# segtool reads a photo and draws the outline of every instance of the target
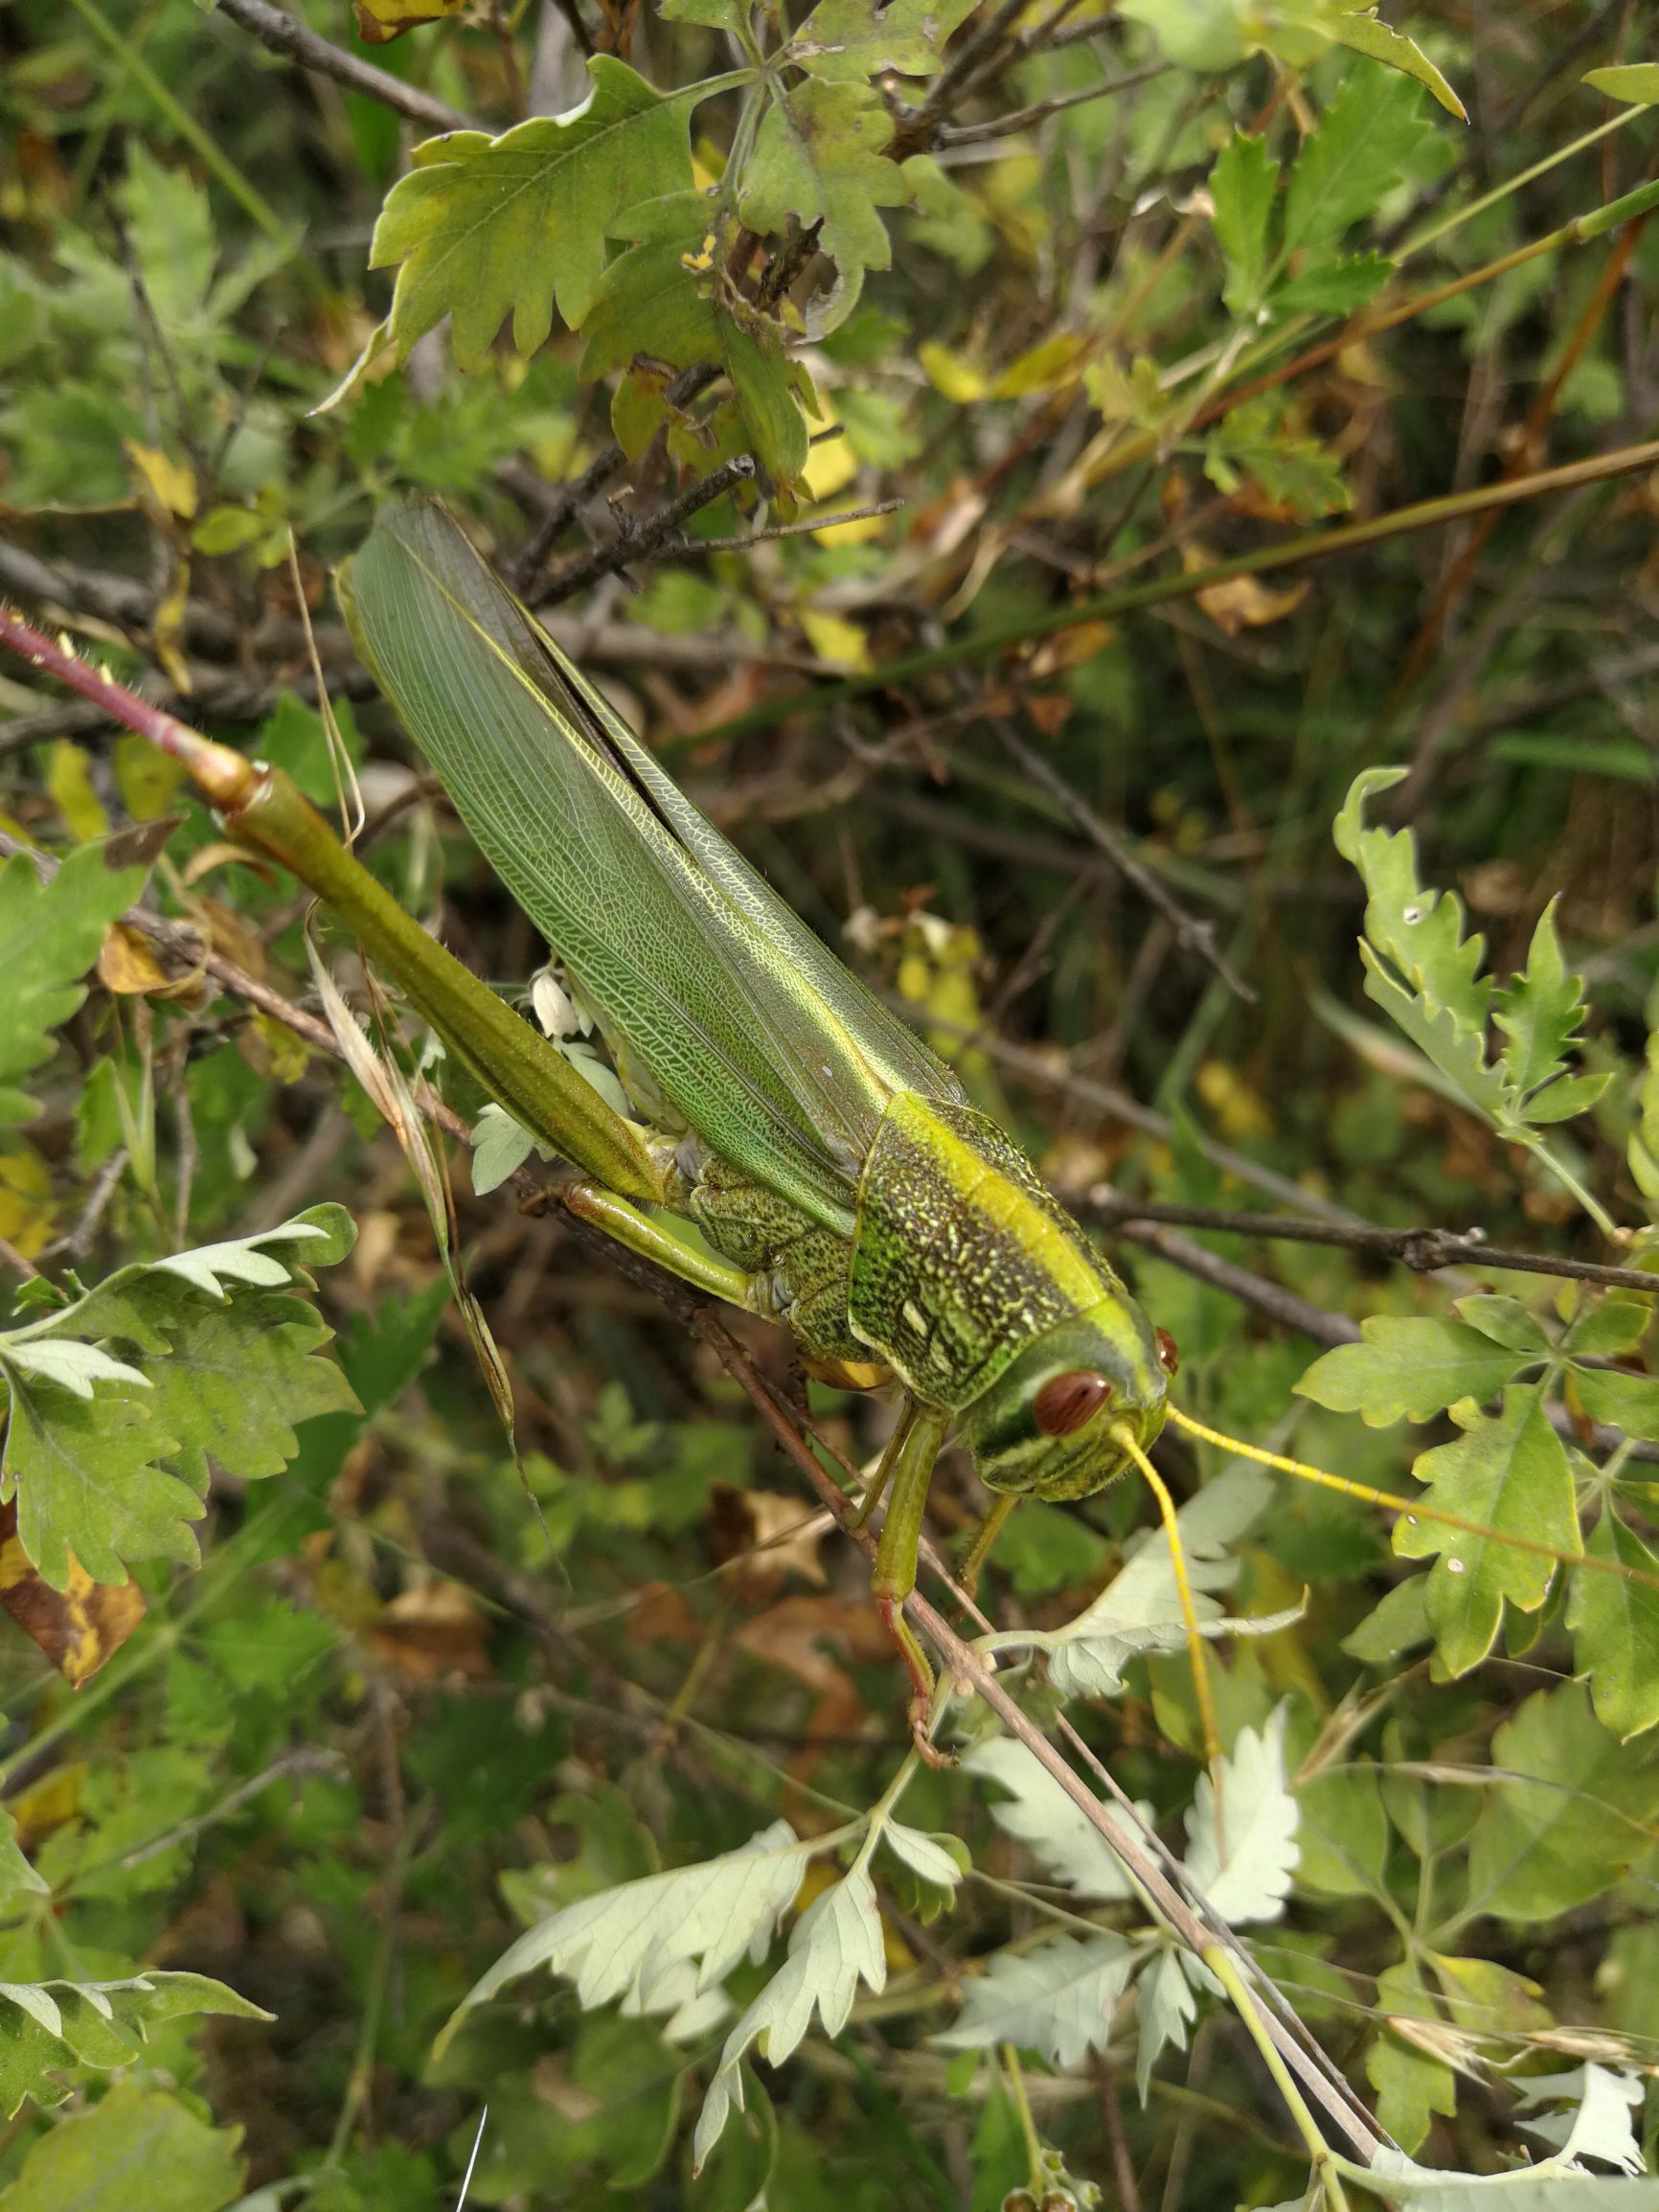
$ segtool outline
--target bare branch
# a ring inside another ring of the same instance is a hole
[[[604,576],[659,555],[691,515],[756,476],[756,463],[750,455],[740,453],[688,488],[643,523],[625,514],[618,514],[618,536],[609,546],[596,548],[547,583],[541,596],[543,604],[558,604]]]
[[[1252,1003],[1257,995],[1234,972],[1215,944],[1214,924],[1194,919],[1181,906],[1159,877],[1133,853],[1121,833],[1109,827],[1043,756],[1028,744],[1006,718],[991,716],[987,719],[1011,757],[1059,804],[1081,832],[1169,924],[1177,945],[1202,958],[1236,997]]]
[[[275,52],[396,111],[422,128],[440,133],[480,127],[471,118],[395,76],[330,43],[270,0],[218,0],[218,11],[240,25]]]
[[[1306,1242],[1380,1254],[1423,1274],[1460,1266],[1562,1277],[1610,1288],[1624,1288],[1659,1295],[1659,1276],[1650,1271],[1491,1247],[1479,1227],[1464,1231],[1420,1227],[1391,1229],[1356,1222],[1314,1221],[1266,1214],[1147,1201],[1128,1197],[1102,1186],[1067,1196],[1066,1204],[1105,1225],[1117,1227],[1139,1222],[1171,1223],[1269,1241]]]
[[[1166,73],[1170,64],[1157,62],[1093,85],[1043,99],[1005,115],[978,124],[942,126],[936,134],[936,142],[943,149],[995,140],[1037,125],[1052,116],[1074,107],[1127,91]]]

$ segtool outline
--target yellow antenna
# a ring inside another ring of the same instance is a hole
[[[1157,1502],[1170,1550],[1172,1568],[1184,1623],[1206,1760],[1216,1789],[1216,1808],[1219,1814],[1219,1763],[1222,1751],[1204,1642],[1197,1618],[1173,1501],[1163,1479],[1126,1423],[1119,1423],[1111,1429],[1112,1440],[1135,1462]]]
[[[1405,1517],[1409,1521],[1426,1521],[1568,1565],[1612,1576],[1659,1590],[1659,1575],[1622,1562],[1576,1553],[1564,1554],[1556,1546],[1443,1511],[1427,1503],[1361,1484],[1301,1461],[1257,1448],[1201,1424],[1171,1403],[1168,1409],[1169,1419],[1193,1437],[1257,1463]],[[1146,1462],[1138,1451],[1134,1454],[1145,1470]]]

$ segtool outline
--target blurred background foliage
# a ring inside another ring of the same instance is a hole
[[[496,331],[484,246],[411,199],[372,256],[386,197],[444,115],[490,134],[572,108],[589,53],[620,57],[660,93],[740,66],[743,10],[307,0],[294,19],[390,87],[288,52],[250,0],[13,0],[0,14],[0,589],[96,650],[114,671],[220,737],[281,762],[324,804],[336,790],[312,648],[369,812],[362,847],[408,908],[516,992],[542,960],[357,668],[329,593],[330,566],[396,485],[443,494],[698,799],[819,931],[906,1003],[1058,1187],[1212,1207],[1317,1205],[1388,1226],[1480,1227],[1495,1243],[1605,1259],[1570,1196],[1443,1086],[1359,992],[1362,890],[1329,824],[1361,767],[1410,767],[1390,818],[1417,829],[1427,879],[1460,891],[1496,973],[1524,959],[1550,900],[1593,1004],[1585,1064],[1614,1080],[1555,1142],[1624,1220],[1658,947],[1653,527],[1659,477],[1647,467],[1289,568],[1203,581],[1231,557],[1560,465],[1619,455],[1653,434],[1659,230],[1623,223],[1522,253],[1647,183],[1654,162],[1644,84],[1614,101],[1584,74],[1651,52],[1651,20],[1627,0],[1433,1],[1399,18],[1421,67],[1402,76],[1331,30],[1344,10],[1138,4],[951,10],[928,75],[872,52],[852,92],[890,123],[892,160],[721,196],[739,96],[687,109],[692,212],[669,239],[677,301],[610,288],[525,353]],[[195,1571],[137,1568],[148,1615],[102,1632],[108,1664],[75,1694],[21,1633],[0,1643],[5,1807],[44,1890],[0,1860],[0,1976],[114,1983],[148,1968],[213,1976],[275,2018],[173,2017],[96,2056],[96,2036],[47,2054],[0,2136],[0,2205],[92,2204],[64,2160],[153,2132],[173,2204],[322,2212],[450,2203],[489,2103],[470,2201],[729,2207],[998,2206],[1029,2173],[1013,2077],[929,2042],[992,1950],[1038,1927],[1051,1892],[968,1777],[922,1775],[905,1802],[914,1825],[962,1836],[984,1878],[943,1921],[884,1892],[889,1990],[751,2088],[748,2119],[690,2177],[690,2120],[710,2059],[548,1982],[484,2013],[435,2061],[441,2023],[520,1926],[619,1881],[731,1849],[784,1812],[804,1834],[876,1796],[903,1743],[896,1674],[851,1548],[821,1540],[802,1494],[717,1363],[554,1218],[526,1215],[455,1163],[460,1245],[513,1380],[516,1470],[450,1304],[409,1172],[362,1091],[327,1056],[209,974],[108,942],[88,999],[33,1083],[43,1110],[0,1131],[0,1237],[12,1264],[93,1283],[116,1264],[265,1229],[333,1198],[358,1225],[318,1294],[360,1409],[307,1421],[285,1473],[255,1487],[216,1472]],[[1288,1487],[1250,1534],[1242,1609],[1312,1598],[1296,1627],[1226,1658],[1230,1733],[1289,1698],[1295,1760],[1324,1748],[1290,1918],[1261,1950],[1410,2149],[1478,2169],[1498,2157],[1491,2069],[1659,2054],[1651,1828],[1659,1772],[1644,1734],[1619,1750],[1575,1687],[1559,1597],[1512,1615],[1497,1654],[1454,1683],[1389,1642],[1387,1525],[1369,1509]],[[1365,1252],[1142,1224],[1125,1271],[1182,1349],[1184,1401],[1205,1419],[1397,1489],[1412,1444],[1298,1400],[1291,1389],[1364,1315],[1440,1312],[1447,1288]],[[311,1004],[294,885],[241,858],[135,741],[112,739],[97,712],[0,671],[0,826],[13,844],[64,845],[175,814],[149,901],[285,1001]],[[1302,2156],[1225,2015],[1155,2074],[1144,2110],[1129,2041],[1078,2066],[1028,2062],[1018,2095],[1071,2170],[1146,2206],[1274,2201],[1301,2188]],[[1069,1619],[1114,1572],[1145,1502],[1126,1486],[1067,1510],[1028,1506],[1001,1541],[988,1587],[1001,1622]],[[1468,1897],[1463,1845],[1485,1804],[1433,1773],[1507,1762],[1565,1796],[1563,1873],[1525,1894]],[[1133,1797],[1169,1815],[1192,1796],[1195,1715],[1181,1665],[1131,1669],[1127,1694],[1079,1721]],[[852,1459],[878,1448],[881,1406],[813,1387],[820,1425]],[[736,329],[755,353],[711,398],[682,380]],[[966,1530],[980,1502],[964,1464],[935,1485],[935,1529]],[[496,271],[509,293],[555,282],[510,238]],[[1055,619],[1161,576],[1160,604]],[[687,270],[705,222],[732,294]],[[422,320],[410,255],[449,256]],[[452,347],[444,314],[472,307],[484,337]],[[785,1380],[786,1349],[756,1329],[752,1350]]]

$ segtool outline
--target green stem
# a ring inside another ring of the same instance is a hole
[[[129,76],[139,84],[180,136],[190,145],[249,217],[269,238],[279,240],[292,236],[292,230],[217,146],[216,142],[164,82],[142,54],[105,18],[93,0],[71,0],[71,5],[96,35],[119,59]]]
[[[1396,260],[1399,264],[1411,260],[1490,207],[1620,129],[1647,110],[1632,105],[1543,158],[1539,162],[1456,211],[1404,245]]]
[[[1545,1169],[1575,1197],[1604,1236],[1611,1238],[1616,1234],[1616,1225],[1608,1213],[1539,1137],[1529,1129],[1505,1134],[1515,1134]]]
[[[1017,2111],[1027,2154],[1031,2193],[1040,2202],[1045,2193],[1047,2177],[1045,2173],[1041,2140],[1035,2128],[1017,2051],[1011,2043],[1005,2041],[999,2045],[999,2053]]]
[[[1232,580],[1295,566],[1544,495],[1650,468],[1659,463],[1659,440],[1585,460],[1413,504],[1359,522],[1305,534],[1194,571],[1166,576],[1121,591],[1074,603],[1034,619],[987,629],[940,648],[886,661],[866,672],[818,687],[802,688],[694,733],[697,741],[738,738],[860,695],[887,690],[1088,624],[1109,622],[1130,612],[1184,599]]]
[[[1323,2188],[1329,2212],[1349,2212],[1349,2202],[1329,2147],[1266,2028],[1255,1999],[1230,1952],[1218,1943],[1210,1943],[1201,1951],[1203,1962],[1223,1985],[1239,2016],[1253,2040],[1309,2154],[1315,2173]]]

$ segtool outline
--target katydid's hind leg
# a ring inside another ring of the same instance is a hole
[[[771,1319],[777,1318],[768,1273],[752,1273],[709,1252],[696,1249],[639,1210],[633,1203],[597,1183],[583,1179],[563,1185],[559,1194],[565,1206],[580,1219],[597,1227],[619,1243],[704,1292],[739,1309]]]
[[[877,1495],[891,1479],[889,1501],[878,1543],[872,1586],[880,1612],[909,1674],[912,1686],[908,1711],[914,1746],[926,1763],[937,1767],[954,1767],[956,1758],[933,1745],[928,1733],[935,1684],[934,1673],[915,1633],[904,1617],[902,1606],[916,1585],[918,1544],[933,1469],[949,1425],[949,1416],[907,1399],[872,1490]]]
[[[980,1523],[960,1571],[960,1582],[970,1599],[976,1595],[980,1575],[1000,1532],[1019,1501],[1018,1494],[1009,1493],[997,1496]]]

